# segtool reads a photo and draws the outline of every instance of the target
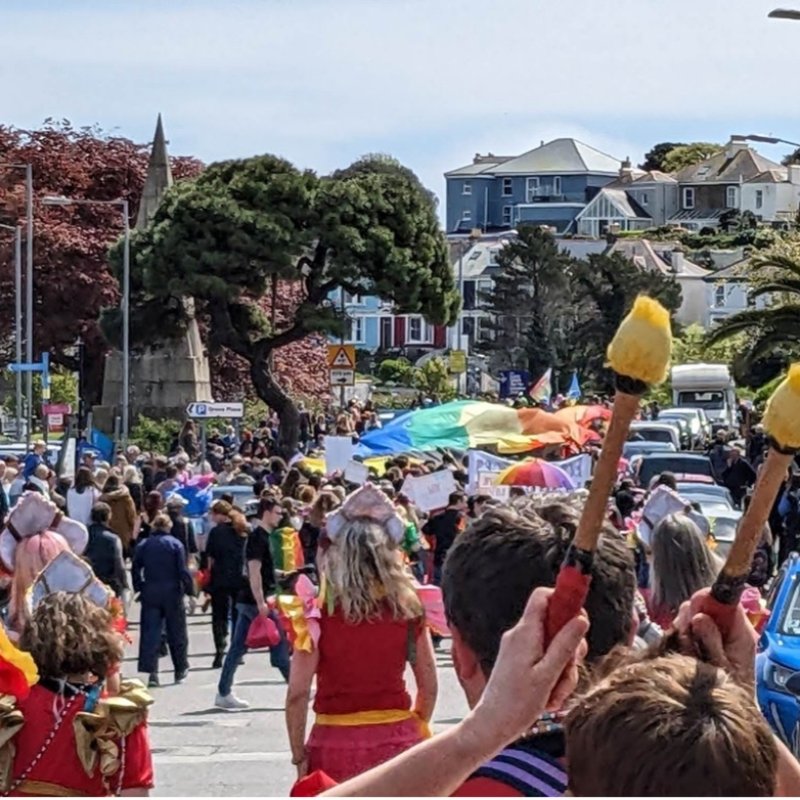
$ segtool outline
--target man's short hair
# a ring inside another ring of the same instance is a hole
[[[491,508],[458,537],[449,552],[443,570],[442,587],[447,618],[478,659],[485,674],[490,674],[497,656],[502,634],[518,622],[533,590],[540,587],[553,587],[568,546],[574,535],[573,524],[578,512],[565,505],[557,510],[563,519],[562,525],[555,525],[529,508],[515,510],[507,507]],[[636,582],[633,558],[620,536],[615,532],[602,534],[592,573],[592,581],[586,607],[591,623],[588,639],[590,660],[606,653],[618,644],[627,644],[633,623],[633,605]],[[551,507],[549,514],[556,519],[556,511]]]
[[[743,687],[721,669],[686,656],[675,654],[617,667],[575,702],[565,721],[566,757],[569,764],[569,789],[573,796],[774,796],[778,753],[771,731],[757,708],[752,690]]]
[[[457,491],[450,494],[448,500],[448,505],[451,506],[457,505],[466,501],[466,497],[464,493],[459,491]]]
[[[273,510],[277,507],[281,506],[280,500],[273,495],[268,495],[264,496],[262,495],[259,501],[257,512],[257,516],[260,518],[266,513]]]
[[[107,524],[111,514],[111,508],[106,502],[96,502],[91,510],[91,523],[105,525]]]

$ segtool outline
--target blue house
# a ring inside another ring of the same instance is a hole
[[[466,232],[476,228],[485,231],[510,229],[524,222],[550,226],[560,235],[576,232],[575,218],[604,186],[619,178],[623,162],[575,139],[562,138],[553,140],[519,156],[477,155],[470,165],[445,173],[447,183],[446,220],[448,233]]]

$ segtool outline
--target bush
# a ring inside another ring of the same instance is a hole
[[[139,415],[130,432],[129,438],[131,443],[136,445],[146,452],[153,452],[165,455],[169,453],[172,442],[179,433],[180,425],[174,421],[166,420],[156,420]]]
[[[379,381],[384,384],[389,383],[399,384],[408,386],[411,385],[413,374],[413,367],[408,359],[402,357],[395,359],[387,359],[380,363],[377,369],[377,376]]]

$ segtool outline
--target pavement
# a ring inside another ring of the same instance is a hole
[[[155,700],[150,713],[150,735],[156,774],[155,796],[286,796],[297,774],[291,759],[284,721],[285,684],[278,672],[270,666],[267,651],[250,652],[236,674],[235,693],[252,704],[250,708],[239,712],[226,712],[213,707],[219,670],[212,670],[213,646],[209,614],[203,614],[199,610],[188,618],[191,670],[186,683],[179,685],[172,684],[173,669],[169,657],[161,659],[161,687],[151,690]],[[440,731],[458,722],[468,709],[454,673],[446,639],[436,656],[439,669],[439,695],[434,716],[434,730]],[[123,672],[126,677],[136,677],[136,657],[138,650],[138,604],[131,608],[131,635],[134,641],[127,651]],[[413,679],[409,674],[409,685],[413,688]]]

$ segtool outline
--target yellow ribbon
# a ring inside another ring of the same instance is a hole
[[[428,722],[424,720],[415,712],[410,710],[387,709],[385,710],[374,710],[355,712],[344,714],[317,714],[315,720],[316,724],[343,727],[390,724],[413,720],[418,723],[422,737],[426,739],[432,736]]]

